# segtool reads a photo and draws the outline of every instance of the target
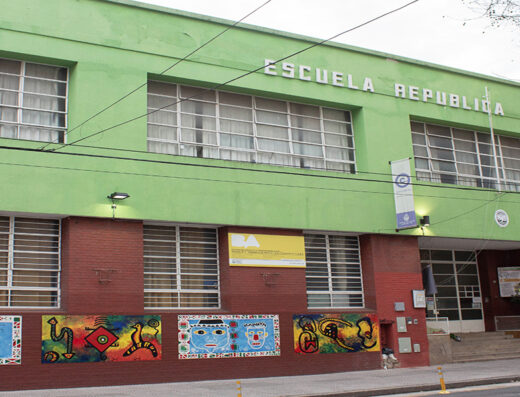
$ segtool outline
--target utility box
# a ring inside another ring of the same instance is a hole
[[[399,353],[412,353],[411,338],[409,337],[400,337],[402,338],[398,338]]]
[[[397,331],[397,332],[404,333],[402,332],[407,332],[406,318],[404,317],[396,317]]]

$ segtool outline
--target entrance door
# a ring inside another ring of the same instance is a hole
[[[438,293],[433,296],[433,305],[427,305],[427,318],[437,318],[441,317],[448,318],[449,322],[450,332],[479,332],[485,330],[483,318],[482,302],[476,257],[476,253],[472,251],[440,250],[421,250],[421,267],[431,266]]]

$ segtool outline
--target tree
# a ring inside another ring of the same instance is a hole
[[[516,0],[461,0],[472,9],[480,13],[484,16],[490,19],[492,26],[498,26],[504,23],[511,23],[519,27],[520,27],[520,1]]]

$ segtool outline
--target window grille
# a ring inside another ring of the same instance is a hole
[[[51,308],[60,307],[60,220],[20,218],[16,217],[0,217],[0,307],[39,308]]]
[[[312,169],[323,169],[355,173],[355,160],[354,141],[350,112],[341,110],[269,99],[253,96],[152,81],[148,82],[148,112],[153,112],[148,115],[148,151],[157,153],[262,163]]]
[[[163,308],[218,308],[220,303],[219,294],[218,249],[217,230],[213,228],[202,228],[178,226],[144,225],[144,307],[148,309]]]
[[[498,181],[504,190],[515,191],[520,191],[520,139],[505,136],[495,135],[495,150],[499,174],[497,175],[490,134],[474,131],[416,122],[411,122],[412,137],[417,180],[421,180],[495,189],[498,187]]]
[[[308,308],[355,308],[364,307],[364,302],[359,245],[359,238],[344,235],[306,234],[305,239],[306,261],[306,276]]]
[[[68,72],[67,68],[4,59],[0,59],[0,137],[9,138],[63,143],[67,124],[67,90]]]

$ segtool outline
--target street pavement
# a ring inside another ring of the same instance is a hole
[[[84,388],[2,392],[0,396],[49,397],[72,396],[78,397],[91,396],[129,397],[182,396],[221,397],[237,397],[239,393],[237,381],[240,381],[242,397],[321,396],[354,396],[358,397],[386,395],[433,390],[441,390],[437,366],[428,367],[385,369],[365,371],[357,371],[327,374],[283,377],[257,378],[188,382]],[[447,388],[457,388],[469,386],[520,381],[520,359],[510,359],[508,360],[484,361],[467,363],[447,364],[441,366]]]

